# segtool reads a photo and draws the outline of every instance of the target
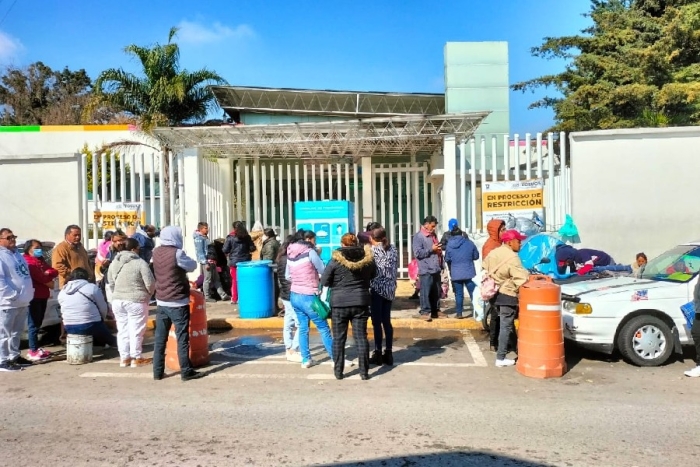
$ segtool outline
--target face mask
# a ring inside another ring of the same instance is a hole
[[[35,249],[34,251],[33,249],[33,256],[37,258],[43,258],[43,250],[39,249]]]

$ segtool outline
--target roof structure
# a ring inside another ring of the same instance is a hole
[[[440,115],[445,113],[445,94],[409,93],[394,93],[343,91],[263,88],[257,87],[223,86],[210,86],[219,106],[225,110],[256,113],[274,113],[305,115],[343,116],[355,118],[408,115]]]
[[[445,135],[454,135],[458,141],[469,138],[490,112],[474,112],[457,114],[392,116],[352,120],[304,123],[260,125],[228,125],[217,127],[157,128],[154,134],[163,144],[176,151],[188,148],[201,148],[207,156],[244,158],[249,159],[257,157],[305,159],[326,161],[356,159],[363,156],[382,155],[432,155],[441,149]]]

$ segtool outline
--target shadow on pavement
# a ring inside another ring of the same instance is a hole
[[[454,466],[465,467],[500,467],[504,466],[521,467],[552,467],[552,465],[539,462],[530,461],[502,455],[478,451],[454,451],[452,452],[445,452],[415,455],[399,456],[381,458],[364,461],[331,463],[322,465],[337,467],[341,466],[388,467],[430,466],[441,467],[450,467]]]

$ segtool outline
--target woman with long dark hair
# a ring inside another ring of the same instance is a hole
[[[298,331],[299,327],[298,320],[290,299],[291,282],[285,276],[285,272],[287,265],[287,248],[296,241],[294,236],[290,234],[280,248],[275,262],[277,271],[276,276],[279,282],[279,296],[283,304],[284,323],[283,332],[283,338],[286,350],[286,360],[294,362],[301,363],[302,359],[299,350],[299,335]]]
[[[231,303],[235,305],[238,301],[237,272],[237,263],[249,261],[252,259],[252,254],[256,249],[252,239],[245,227],[245,224],[241,221],[237,221],[232,224],[233,229],[227,237],[224,243],[223,251],[228,257],[228,262],[231,279]]]
[[[397,286],[397,276],[398,254],[396,247],[389,242],[385,228],[378,228],[371,231],[370,240],[377,270],[376,277],[370,282],[371,302],[371,317],[374,333],[375,346],[369,362],[376,365],[393,365],[392,343],[393,339],[393,327],[391,321],[391,310]],[[383,339],[386,346],[382,354]]]

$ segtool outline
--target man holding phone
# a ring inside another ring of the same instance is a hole
[[[441,278],[441,272],[443,268],[443,252],[435,231],[437,224],[436,216],[427,216],[424,220],[420,231],[414,235],[412,244],[414,256],[417,260],[420,285],[420,317],[428,322],[438,317],[438,304],[440,296]]]

